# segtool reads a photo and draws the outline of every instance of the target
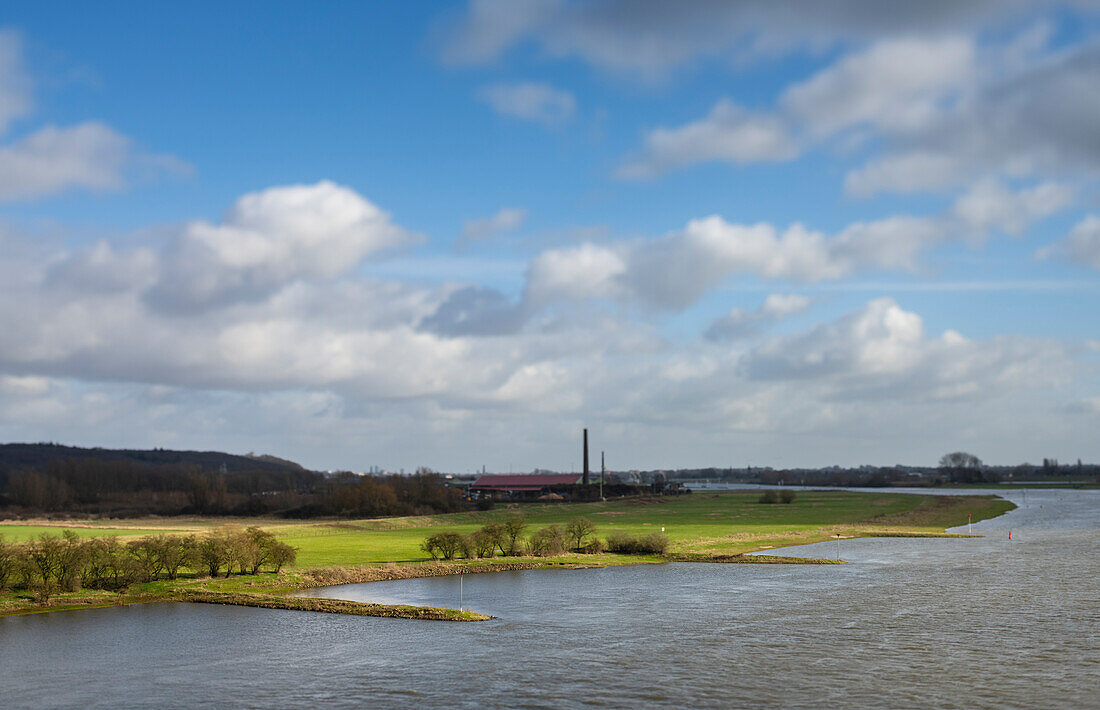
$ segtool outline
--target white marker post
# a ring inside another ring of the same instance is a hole
[[[840,545],[841,534],[837,533],[836,550],[836,560],[839,561]]]
[[[464,573],[460,572],[460,603],[459,610],[462,611],[463,601],[463,583]]]
[[[968,513],[968,534],[972,534],[972,513]]]

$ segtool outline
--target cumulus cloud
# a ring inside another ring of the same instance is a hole
[[[545,252],[533,260],[528,276],[526,296],[536,304],[557,299],[574,300],[593,298],[636,300],[659,308],[682,309],[733,275],[745,275],[802,282],[838,279],[864,269],[916,269],[924,251],[951,238],[951,223],[939,218],[899,216],[871,222],[854,223],[832,236],[797,223],[781,231],[769,223],[747,225],[728,222],[718,215],[689,221],[683,229],[657,238],[601,245],[587,244]]]
[[[792,431],[824,433],[849,443],[900,418],[920,427],[974,420],[974,408],[991,399],[1027,397],[1036,388],[1046,393],[1074,371],[1063,345],[1019,338],[968,339],[956,334],[926,335],[920,317],[889,301],[878,301],[835,321],[746,350],[698,343],[672,347],[642,320],[606,317],[580,303],[569,318],[519,318],[520,303],[485,286],[433,287],[407,282],[356,277],[296,278],[285,287],[221,310],[162,312],[147,303],[148,277],[162,278],[160,269],[149,270],[145,254],[102,245],[45,259],[36,251],[5,250],[5,264],[24,277],[0,280],[0,425],[14,437],[34,440],[36,431],[89,444],[186,445],[197,440],[240,451],[260,447],[312,461],[351,466],[350,457],[383,457],[409,467],[408,451],[416,450],[424,463],[455,469],[476,464],[469,442],[509,438],[515,454],[548,466],[569,467],[551,454],[584,423],[603,422],[606,440],[625,452],[654,439],[663,446],[687,427],[710,457],[741,431],[779,447]],[[594,267],[571,285],[598,294],[614,293],[627,282],[597,278],[629,264],[621,253],[578,247],[580,261]],[[759,319],[778,319],[806,307],[802,296],[772,295],[754,312]],[[977,418],[990,431],[1002,432],[1005,425],[993,421],[1003,404]],[[372,433],[361,449],[333,447],[336,441],[359,441],[364,430]],[[1019,406],[1014,410],[1049,417],[1049,407]],[[657,444],[635,456],[662,456]],[[953,402],[966,402],[965,411],[949,409]],[[109,279],[112,270],[136,275]],[[904,456],[892,447],[881,455]]]
[[[508,0],[474,0],[457,23],[444,49],[444,57],[455,63],[491,62],[515,46],[532,40],[544,55],[557,58],[579,58],[603,70],[648,79],[660,78],[703,57],[726,61],[787,52],[806,45],[822,47],[841,41],[865,41],[889,35],[949,32],[1000,25],[1041,8],[1042,3],[1017,0],[1002,1],[906,3],[900,6],[868,0],[844,0],[830,4],[829,13],[821,13],[819,4],[809,0],[791,2],[700,0],[672,3],[656,0],[604,0],[596,2],[549,0],[519,3]],[[1084,12],[1089,10],[1087,3],[1077,4]]]
[[[1054,257],[1060,258],[1100,270],[1100,217],[1093,215],[1088,215],[1074,226],[1068,236],[1052,245],[1039,250],[1035,256],[1044,259]]]
[[[936,120],[950,101],[972,84],[976,77],[975,50],[972,40],[966,37],[951,36],[936,38],[906,38],[883,40],[862,51],[851,54],[807,80],[786,89],[780,103],[818,135],[827,135],[853,126],[868,125],[884,131],[907,132],[922,128]]]
[[[586,243],[576,247],[548,250],[532,260],[528,271],[525,298],[537,304],[558,300],[579,300],[593,298],[612,298],[620,295],[619,277],[627,272],[627,265],[616,249]]]
[[[530,82],[508,84],[502,83],[484,87],[479,94],[498,114],[549,125],[561,124],[572,117],[576,108],[576,100],[572,94],[545,84]]]
[[[716,342],[723,342],[735,340],[755,334],[765,327],[804,310],[812,303],[809,298],[796,294],[770,294],[758,309],[750,310],[736,308],[711,322],[704,334],[705,339]]]
[[[200,309],[229,303],[261,299],[299,279],[327,279],[346,273],[368,256],[388,248],[411,243],[416,237],[391,222],[389,215],[351,189],[326,181],[310,185],[297,185],[272,188],[242,196],[226,214],[220,225],[198,220],[183,227],[163,259],[161,280],[150,293],[150,302],[167,309]]]
[[[85,189],[98,192],[117,191],[127,185],[127,173],[136,168],[146,167],[179,171],[188,169],[184,164],[168,156],[156,156],[145,154],[135,148],[129,139],[103,124],[90,122],[66,128],[51,126],[44,127],[17,141],[0,147],[0,202],[33,199],[74,189]]]
[[[1019,236],[1034,222],[1064,209],[1073,203],[1076,193],[1074,186],[1065,183],[1045,182],[1014,192],[996,180],[984,180],[975,184],[964,194],[957,199],[953,208],[954,215],[967,225],[981,232],[995,228],[1014,236]]]
[[[1095,123],[1089,118],[1100,111],[1100,97],[1091,88],[1100,82],[1100,45],[1088,44],[1034,63],[1004,80],[994,82],[920,130],[896,139],[882,156],[876,157],[847,174],[844,185],[850,194],[863,197],[882,192],[910,192],[948,189],[987,176],[1030,177],[1081,173],[1096,174],[1100,169],[1100,148]]]
[[[49,287],[77,294],[116,293],[132,290],[143,290],[154,285],[157,275],[158,257],[155,251],[145,248],[124,252],[117,252],[107,240],[100,240],[91,247],[66,254],[57,259],[46,271],[45,284]]]
[[[790,159],[798,155],[798,149],[782,120],[775,116],[750,113],[728,100],[722,100],[701,120],[676,128],[658,128],[646,133],[641,155],[623,164],[616,173],[618,177],[628,179],[648,179],[677,168],[704,162],[717,161],[739,164],[767,161],[781,161]]]
[[[931,400],[950,400],[989,397],[1024,387],[1053,386],[1067,381],[1072,366],[1064,349],[1050,342],[1002,337],[982,342],[971,341],[953,330],[935,336],[926,335],[921,317],[900,307],[894,300],[887,298],[870,301],[865,307],[836,321],[814,327],[807,332],[776,339],[749,352],[739,365],[750,380],[828,380],[836,398],[884,398],[892,395]],[[1049,370],[1051,363],[1059,363],[1066,371]]]
[[[469,220],[464,223],[462,232],[458,243],[463,244],[488,238],[504,232],[514,231],[520,227],[526,218],[527,213],[525,209],[513,207],[504,207],[493,215]]]

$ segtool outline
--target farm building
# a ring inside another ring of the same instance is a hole
[[[553,494],[559,494],[580,483],[583,476],[575,474],[495,475],[497,474],[481,476],[470,485],[469,492],[473,498],[510,498],[535,499]]]

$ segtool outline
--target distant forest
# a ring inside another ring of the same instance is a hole
[[[346,472],[329,476],[308,470],[292,462],[268,456],[241,456],[216,452],[87,449],[50,444],[0,444],[0,515],[9,517],[63,513],[119,517],[192,514],[209,515],[280,515],[286,517],[344,516],[369,517],[454,512],[470,508],[462,491],[446,484],[442,476],[425,470],[409,476],[360,476]]]

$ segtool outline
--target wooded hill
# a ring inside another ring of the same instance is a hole
[[[0,516],[31,516],[42,513],[71,513],[118,517],[189,514],[254,516],[273,513],[291,517],[346,516],[360,517],[454,512],[468,507],[460,490],[447,486],[440,476],[424,472],[409,476],[359,476],[348,473],[330,476],[307,470],[295,463],[270,456],[242,456],[218,452],[89,449],[49,444],[0,444]]]

